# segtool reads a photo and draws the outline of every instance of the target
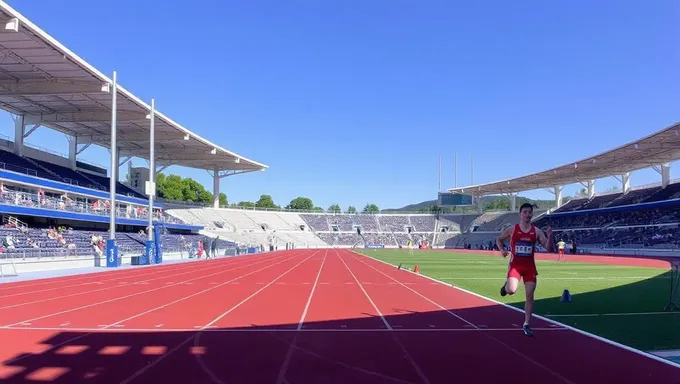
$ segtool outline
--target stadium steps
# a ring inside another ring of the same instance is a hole
[[[40,169],[50,175],[53,176],[54,180],[58,181],[67,182],[62,177],[53,171],[43,166],[34,160],[28,157],[24,156],[23,158],[37,168]]]
[[[97,189],[107,190],[107,188],[88,176],[87,173],[86,173],[76,170],[76,172],[84,178],[92,183],[92,185],[97,187]]]

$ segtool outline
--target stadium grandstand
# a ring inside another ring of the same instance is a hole
[[[107,77],[3,2],[0,6],[0,20],[4,29],[0,35],[3,62],[0,66],[0,108],[11,114],[14,122],[14,138],[0,138],[0,212],[2,216],[0,274],[21,271],[103,265],[102,256],[112,243],[119,257],[112,263],[145,263],[160,262],[161,254],[167,259],[191,257],[198,249],[218,242],[212,234],[204,232],[202,225],[191,225],[165,213],[167,201],[154,200],[155,188],[149,169],[154,168],[159,172],[171,165],[208,170],[213,178],[214,206],[218,204],[220,179],[237,174],[265,170],[267,166],[227,150],[195,134],[160,112],[117,84],[116,76]],[[29,146],[24,143],[38,127],[45,127],[66,135],[70,152],[64,156]],[[110,171],[78,159],[78,155],[92,144],[110,149],[112,158]],[[137,169],[135,180],[120,181],[118,168],[133,158],[141,158],[150,161],[150,167]],[[219,240],[219,249],[234,248],[235,244]],[[147,252],[156,252],[152,261]]]
[[[472,195],[480,212],[485,196],[503,194],[511,199],[511,211],[516,211],[516,197],[519,192],[545,188],[555,196],[555,207],[545,212],[535,212],[534,224],[542,228],[552,227],[555,232],[555,241],[561,239],[572,244],[575,251],[599,254],[643,255],[664,256],[677,255],[680,235],[680,210],[680,183],[670,178],[671,162],[680,159],[680,124],[674,124],[640,139],[591,157],[538,173],[491,183],[449,189],[449,193],[464,193]],[[652,167],[660,176],[660,182],[636,187],[630,185],[631,172]],[[595,191],[596,180],[613,176],[622,184],[618,191],[599,194]],[[578,182],[585,187],[585,196],[573,198],[564,204],[562,193],[564,186]],[[499,227],[486,234],[475,233],[474,240],[468,240],[478,245],[491,242],[503,227]],[[517,222],[516,213],[507,213],[506,217],[515,216],[506,223]]]
[[[495,248],[495,239],[504,228],[519,221],[516,204],[517,194],[524,191],[546,189],[553,193],[556,201],[551,209],[537,209],[534,213],[534,223],[543,228],[550,226],[555,230],[555,241],[562,239],[574,246],[574,252],[597,254],[624,254],[665,256],[675,254],[680,244],[680,183],[670,179],[670,163],[680,157],[680,125],[676,124],[622,146],[595,156],[535,174],[493,183],[448,189],[452,193],[472,194],[478,213],[457,214],[387,213],[370,214],[278,211],[229,208],[211,209],[170,209],[169,214],[187,223],[204,226],[224,238],[237,243],[259,244],[272,249],[284,243],[306,248],[330,247],[402,248],[410,244],[426,244],[430,247],[487,250]],[[630,173],[650,166],[660,174],[661,182],[651,185],[631,186]],[[484,196],[501,195],[511,200],[511,211],[483,211]],[[596,193],[595,187],[597,179],[615,176],[622,184],[619,192]],[[586,195],[565,200],[562,195],[563,186],[579,182],[586,190]]]

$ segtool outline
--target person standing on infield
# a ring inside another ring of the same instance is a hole
[[[501,296],[511,295],[515,293],[518,287],[520,278],[524,281],[526,297],[525,308],[525,320],[523,326],[524,333],[528,336],[534,336],[529,324],[533,310],[534,296],[538,274],[535,262],[535,253],[536,243],[539,242],[548,252],[552,252],[552,228],[547,228],[547,236],[538,228],[531,224],[533,212],[533,205],[526,203],[520,207],[520,223],[506,228],[497,239],[496,243],[503,257],[507,257],[508,253],[511,254],[506,281],[500,291]],[[510,253],[504,247],[505,239],[510,239]]]

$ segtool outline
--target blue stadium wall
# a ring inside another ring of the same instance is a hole
[[[91,215],[66,211],[8,205],[4,204],[0,204],[0,214],[7,214],[50,218],[79,221],[99,223],[109,223],[109,216]],[[122,218],[116,217],[116,225],[140,226],[145,227],[149,224],[147,220]],[[169,229],[174,229],[192,231],[199,231],[204,227],[183,224],[167,223],[163,223],[163,226]]]
[[[42,187],[60,191],[68,192],[89,197],[103,199],[107,199],[111,196],[108,192],[100,191],[30,176],[2,170],[0,170],[0,180],[16,182],[31,187],[38,188]],[[110,217],[57,210],[37,208],[33,208],[4,204],[0,204],[0,213],[28,216],[32,216],[70,220],[99,223],[108,223]],[[149,221],[142,219],[134,219],[122,218],[116,217],[116,224],[122,225],[139,226],[147,227]],[[192,231],[198,231],[203,229],[203,226],[197,226],[184,224],[164,223],[165,228]],[[148,205],[148,201],[143,199],[130,197],[117,194],[115,199],[119,202],[132,203],[142,205]],[[154,207],[160,209],[164,208],[162,204],[154,203]]]

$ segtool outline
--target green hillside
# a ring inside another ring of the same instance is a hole
[[[381,212],[414,212],[425,213],[436,212],[437,208],[437,200],[430,200],[408,205],[400,208],[385,209]],[[484,210],[509,210],[511,206],[510,199],[504,196],[494,195],[496,196],[488,196],[484,198]],[[518,196],[516,201],[517,207],[527,202],[535,205],[538,209],[546,209],[554,207],[554,200],[536,200],[520,196]],[[445,208],[440,211],[443,213],[476,213],[477,207],[457,207],[455,210],[451,208]]]

